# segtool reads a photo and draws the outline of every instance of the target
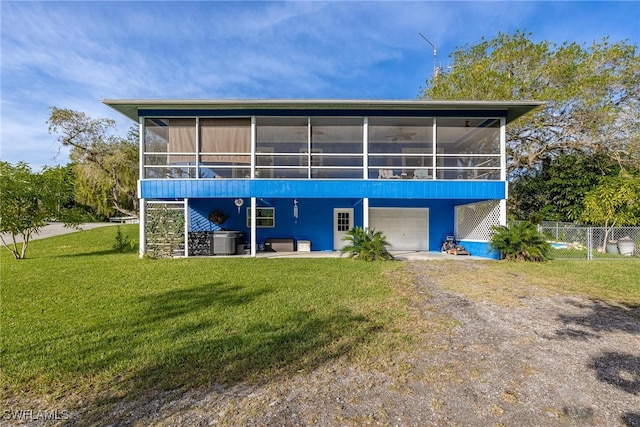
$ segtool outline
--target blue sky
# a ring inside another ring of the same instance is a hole
[[[478,43],[482,37],[493,38],[499,31],[509,33],[519,30],[531,31],[534,41],[593,43],[608,35],[611,40],[640,44],[640,1],[545,2],[541,1],[493,2],[346,1],[244,2],[156,2],[152,1],[62,2],[2,1],[0,5],[1,35],[1,159],[8,162],[27,161],[35,171],[43,166],[68,163],[66,151],[59,152],[55,136],[47,133],[48,106],[78,110],[94,117],[116,118],[119,132],[124,135],[132,123],[99,102],[106,98],[206,98],[210,99],[247,98],[295,98],[414,99],[433,72],[433,49],[418,35],[419,31],[438,47],[437,64],[446,67],[455,48]]]

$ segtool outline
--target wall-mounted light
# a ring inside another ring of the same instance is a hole
[[[243,199],[239,198],[237,198],[234,200],[235,206],[236,204],[238,214],[240,214],[240,210],[244,203]]]

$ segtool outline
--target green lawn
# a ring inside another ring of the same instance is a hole
[[[411,340],[402,323],[408,323],[407,302],[394,289],[402,284],[401,263],[366,263],[343,259],[254,259],[246,258],[139,260],[136,253],[117,254],[112,251],[116,230],[113,226],[32,242],[26,260],[14,261],[5,249],[2,255],[1,322],[2,399],[23,396],[46,396],[50,399],[93,396],[105,402],[134,397],[157,390],[198,387],[214,383],[232,384],[241,381],[261,381],[301,370],[310,370],[329,359],[344,358],[362,363]],[[136,239],[137,225],[122,226],[123,233]]]
[[[343,259],[198,258],[161,260],[139,259],[136,253],[116,254],[112,249],[117,228],[108,227],[32,242],[26,260],[14,261],[6,249],[1,253],[0,376],[3,402],[65,402],[66,408],[91,405],[97,418],[116,402],[170,389],[190,389],[217,383],[231,385],[246,381],[267,382],[300,371],[309,371],[327,361],[338,360],[379,369],[418,340],[428,339],[429,334],[450,330],[454,324],[443,318],[441,324],[427,324],[410,305],[412,299],[410,279],[400,262],[369,263]],[[449,262],[446,273],[433,264],[441,282],[482,295],[499,295],[514,287],[538,286],[558,292],[640,306],[640,261],[554,261],[542,264],[486,262],[477,268],[462,270],[456,262]],[[133,240],[137,238],[137,225],[125,225],[120,229]]]

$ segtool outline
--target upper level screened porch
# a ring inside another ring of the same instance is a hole
[[[497,116],[421,117],[268,116],[242,117],[144,117],[141,121],[141,178],[146,179],[192,178],[197,179],[225,178],[240,179],[419,179],[442,180],[505,180],[504,132],[505,118]]]

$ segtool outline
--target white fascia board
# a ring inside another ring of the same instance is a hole
[[[103,99],[102,102],[133,120],[138,121],[138,109],[239,109],[263,109],[267,111],[271,109],[293,109],[319,110],[330,109],[359,110],[428,110],[462,111],[469,110],[494,110],[498,109],[507,110],[508,121],[512,121],[524,114],[544,104],[540,101],[454,101],[412,100],[349,100],[341,99],[329,100],[325,99],[305,100],[294,100],[290,99],[276,100],[253,99],[237,100],[226,100],[146,99]]]

